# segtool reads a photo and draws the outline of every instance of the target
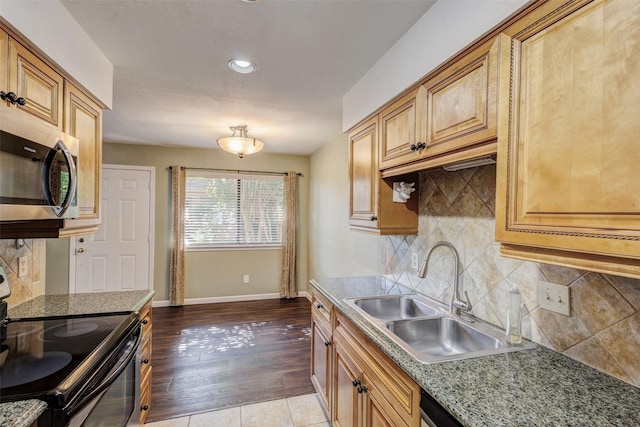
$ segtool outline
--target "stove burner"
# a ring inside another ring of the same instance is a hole
[[[95,330],[99,327],[96,323],[85,322],[80,324],[72,324],[66,327],[62,326],[58,329],[54,331],[54,336],[64,338],[67,337],[72,337],[86,334]]]
[[[72,359],[71,353],[56,351],[50,352],[46,352],[40,357],[36,357],[31,355],[27,355],[7,360],[0,373],[0,384],[2,388],[7,388],[28,383],[43,378],[56,372],[65,367]]]

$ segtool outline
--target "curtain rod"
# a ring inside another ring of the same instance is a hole
[[[249,173],[255,174],[276,175],[286,175],[288,172],[281,172],[259,171],[244,170],[232,169],[223,169],[211,168],[189,167],[180,167],[183,169],[201,170],[214,171],[226,172]],[[296,176],[304,176],[302,173],[298,172]],[[168,166],[168,170],[172,170],[172,166]]]

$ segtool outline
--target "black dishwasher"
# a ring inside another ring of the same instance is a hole
[[[422,426],[435,427],[461,427],[462,425],[437,402],[428,394],[423,389],[421,392],[421,399],[420,408],[421,412]]]

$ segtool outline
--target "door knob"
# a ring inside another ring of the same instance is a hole
[[[84,248],[79,248],[75,251],[78,253],[84,253],[85,249],[84,251]]]

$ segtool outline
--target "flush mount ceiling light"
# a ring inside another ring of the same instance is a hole
[[[239,59],[232,59],[228,61],[228,67],[234,71],[243,74],[247,74],[251,73],[256,70],[256,65],[252,62],[247,60]]]
[[[240,126],[231,126],[230,128],[233,132],[232,136],[217,139],[217,144],[225,151],[238,155],[241,159],[245,155],[259,152],[264,146],[263,142],[254,138],[247,137],[247,125],[242,125]]]

